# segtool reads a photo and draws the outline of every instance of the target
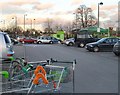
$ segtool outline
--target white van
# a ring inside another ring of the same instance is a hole
[[[13,48],[11,41],[11,40],[8,34],[4,32],[0,32],[0,59],[6,59],[12,56],[13,56],[14,53]]]

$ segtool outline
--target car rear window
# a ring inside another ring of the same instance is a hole
[[[113,43],[119,42],[117,41],[120,39],[115,38],[114,40],[113,38]]]
[[[120,40],[118,40],[119,45],[120,44]]]
[[[6,34],[4,36],[6,44],[7,43],[11,43],[10,37]]]

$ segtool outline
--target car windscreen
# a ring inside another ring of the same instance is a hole
[[[103,42],[106,38],[103,38],[97,41],[99,44],[99,42]]]
[[[67,40],[74,40],[74,38],[70,38]]]
[[[10,37],[6,34],[4,34],[5,42],[7,43],[11,43],[11,41]]]

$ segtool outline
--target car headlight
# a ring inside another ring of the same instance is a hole
[[[10,45],[6,45],[7,49],[8,48],[12,47]]]
[[[66,44],[69,44],[69,41],[66,41]]]
[[[118,48],[119,46],[118,45],[114,45],[114,47]]]

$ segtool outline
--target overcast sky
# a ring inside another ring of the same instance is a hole
[[[24,14],[27,14],[26,18],[28,18],[26,22],[29,23],[30,23],[30,19],[36,19],[37,26],[38,24],[40,29],[41,27],[41,23],[43,23],[48,18],[52,18],[52,19],[60,21],[62,24],[62,21],[67,22],[72,22],[72,21],[75,17],[73,13],[75,12],[75,8],[76,9],[81,5],[86,5],[88,7],[92,8],[93,12],[97,18],[97,7],[98,3],[102,1],[104,5],[100,6],[100,21],[105,23],[104,24],[104,26],[108,26],[109,25],[105,22],[110,22],[109,24],[110,24],[109,26],[112,25],[116,26],[115,21],[117,24],[118,12],[118,0],[0,0],[0,20],[4,20],[7,21],[5,22],[9,24],[15,19],[11,19],[16,16],[17,16],[18,22],[19,25],[23,24]],[[103,24],[101,24],[102,25],[103,27]]]

